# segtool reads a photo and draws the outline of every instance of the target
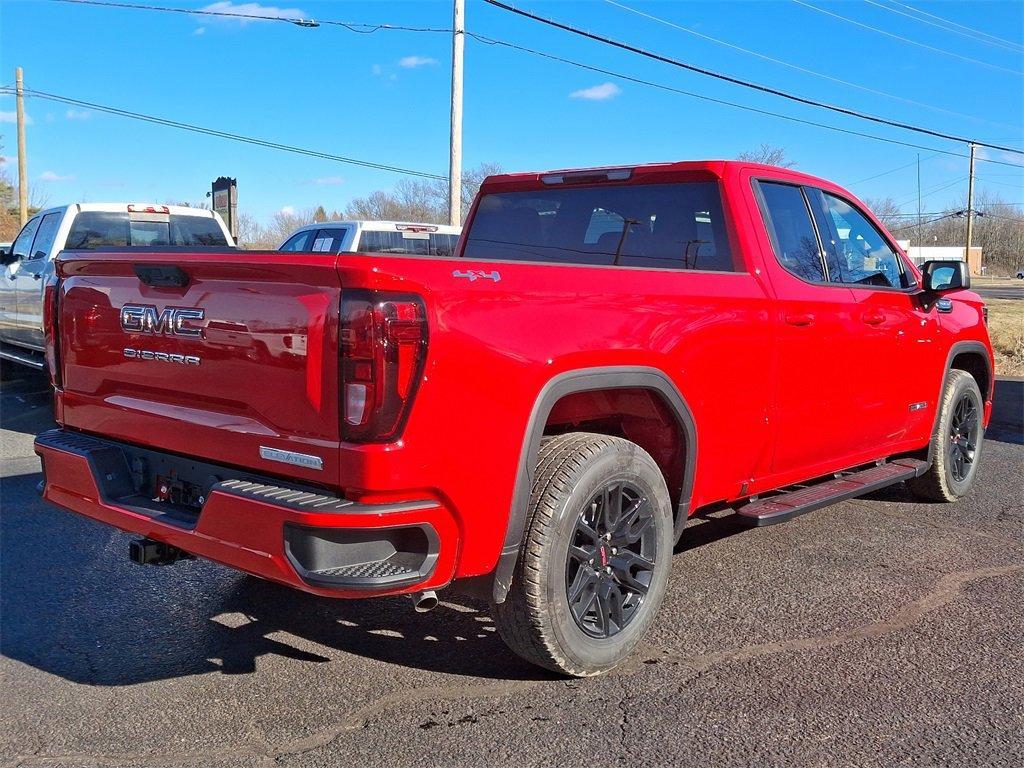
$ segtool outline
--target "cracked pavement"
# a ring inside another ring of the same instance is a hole
[[[2,385],[0,444],[0,766],[123,766],[550,765],[1019,766],[1024,764],[1024,441],[1020,424],[1024,381],[1000,381],[996,425],[988,434],[979,484],[968,498],[949,506],[916,503],[900,485],[763,530],[737,530],[719,518],[693,520],[674,559],[672,581],[658,622],[632,659],[604,678],[561,680],[531,667],[507,653],[481,604],[448,600],[430,614],[415,614],[408,599],[344,602],[311,597],[198,560],[166,568],[140,568],[127,562],[128,536],[44,504],[34,492],[41,475],[30,445],[35,433],[50,426],[49,398],[41,378],[30,376]]]

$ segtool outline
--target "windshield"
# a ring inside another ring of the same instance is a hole
[[[205,246],[229,246],[228,242],[221,228],[213,217],[181,215],[150,215],[132,218],[128,212],[83,211],[76,216],[67,239],[66,248],[84,250],[112,247]]]
[[[735,270],[724,218],[718,183],[714,182],[557,187],[486,195],[481,199],[467,237],[464,257],[473,259],[531,261],[727,271]]]

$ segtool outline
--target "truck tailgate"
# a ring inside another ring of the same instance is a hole
[[[290,254],[230,251],[144,253],[136,252],[65,252],[58,260],[59,291],[58,330],[63,393],[61,399],[65,426],[225,464],[327,484],[335,484],[338,474],[338,314],[341,289],[333,254]]]

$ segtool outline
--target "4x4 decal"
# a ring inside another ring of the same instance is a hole
[[[488,279],[498,283],[501,278],[498,271],[470,270],[465,271],[455,270],[452,274],[453,277],[462,278],[466,278],[473,282],[479,279]]]

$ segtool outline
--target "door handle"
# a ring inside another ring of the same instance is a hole
[[[869,325],[879,325],[885,322],[885,315],[878,313],[867,313],[862,316],[863,322]]]
[[[791,325],[800,327],[812,325],[814,321],[814,315],[809,313],[802,313],[798,314],[785,314],[785,322]]]

